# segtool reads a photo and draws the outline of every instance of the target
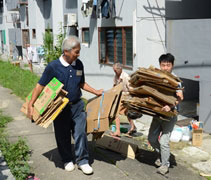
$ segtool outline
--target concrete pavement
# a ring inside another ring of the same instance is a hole
[[[70,179],[75,180],[85,180],[89,179],[96,180],[113,180],[111,179],[120,180],[135,180],[142,179],[153,180],[155,179],[160,180],[168,178],[169,179],[176,179],[180,180],[185,179],[199,180],[205,178],[199,176],[197,172],[192,170],[183,163],[182,164],[178,161],[176,156],[172,156],[173,163],[173,167],[170,168],[170,173],[165,177],[162,176],[156,173],[156,168],[153,164],[155,158],[151,152],[143,150],[141,150],[139,156],[134,160],[126,158],[117,153],[95,147],[95,142],[91,142],[91,136],[89,136],[90,163],[94,170],[94,174],[89,176],[85,175],[79,170],[77,168],[72,172],[67,172],[63,169],[63,165],[60,159],[57,149],[52,126],[46,129],[39,127],[34,124],[21,113],[20,110],[23,101],[12,93],[11,90],[4,88],[0,86],[0,107],[6,115],[11,116],[14,120],[8,124],[7,130],[11,141],[17,140],[19,136],[25,137],[32,152],[31,160],[29,162],[35,175],[42,180],[66,180]],[[8,179],[9,176],[5,175],[0,178],[1,180]],[[0,166],[1,173],[3,169],[1,165]]]

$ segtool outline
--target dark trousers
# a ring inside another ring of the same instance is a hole
[[[57,144],[58,150],[62,159],[63,163],[73,161],[73,157],[71,147],[71,133],[73,137],[75,142],[75,154],[76,162],[79,166],[88,163],[89,156],[88,151],[87,139],[86,130],[86,115],[84,111],[84,102],[81,100],[76,103],[77,104],[70,105],[68,104],[54,122],[55,135]]]

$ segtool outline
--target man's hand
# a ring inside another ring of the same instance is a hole
[[[97,96],[101,96],[104,90],[105,89],[99,89],[101,90],[96,90],[95,95]]]
[[[163,111],[167,112],[171,111],[171,110],[170,106],[166,105],[160,110]]]
[[[183,92],[181,91],[177,92],[176,91],[177,98],[178,96],[178,100],[179,102],[178,103],[184,99]]]
[[[28,105],[27,110],[27,117],[31,119],[32,121],[33,119],[33,112],[34,110],[33,105],[37,98],[40,94],[44,88],[45,87],[41,85],[37,83],[37,84],[32,93],[32,97]]]
[[[33,113],[34,109],[32,105],[29,103],[27,110],[27,117],[31,119],[32,121],[33,119]]]
[[[86,83],[82,83],[80,86],[82,89],[88,92],[95,94],[97,96],[103,95],[102,94],[104,90],[103,89],[97,90],[93,88],[90,86],[85,82]]]

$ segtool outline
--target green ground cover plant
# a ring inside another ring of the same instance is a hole
[[[2,115],[2,112],[0,112],[0,149],[13,175],[16,179],[17,180],[21,180],[26,179],[26,178],[30,173],[30,167],[28,163],[28,161],[30,157],[30,152],[29,148],[26,144],[25,140],[21,138],[16,142],[12,143],[7,139],[7,134],[5,133],[5,129],[7,125],[11,120],[12,122],[12,118],[7,116]]]

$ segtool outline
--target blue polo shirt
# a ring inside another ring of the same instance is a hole
[[[69,98],[70,102],[72,102],[74,103],[80,100],[81,95],[82,95],[80,87],[80,84],[85,82],[84,72],[84,68],[82,62],[78,59],[71,64],[69,64],[65,61],[64,60],[62,56],[60,58],[49,63],[45,69],[38,83],[43,86],[45,86],[51,81],[53,77],[56,77],[59,81],[63,83],[64,85],[63,89],[67,91],[68,93],[67,97]]]

